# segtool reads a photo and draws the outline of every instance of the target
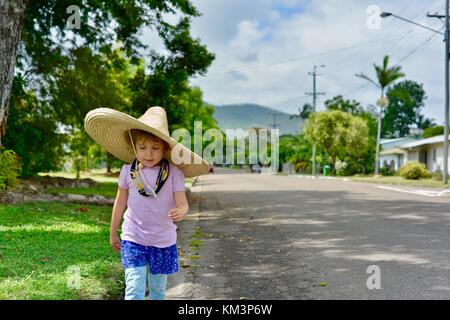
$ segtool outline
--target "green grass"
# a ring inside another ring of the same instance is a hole
[[[98,183],[96,187],[82,188],[48,188],[44,189],[44,192],[52,194],[56,194],[60,193],[65,194],[97,195],[100,195],[111,198],[115,198],[117,192],[118,184],[118,177],[108,177],[104,175],[104,169],[102,172],[94,171],[91,174],[85,173],[80,174],[81,179],[88,178],[92,179]],[[52,173],[39,173],[40,177],[41,176],[49,175],[55,177],[62,177],[66,178],[75,179],[75,174],[67,172],[54,172]],[[195,178],[185,178],[185,185],[190,186],[195,182]]]
[[[113,183],[114,182],[98,182],[97,187],[81,188],[48,188],[44,189],[44,192],[52,194],[56,194],[60,193],[65,194],[71,194],[92,195],[101,195],[106,197],[113,198],[116,196],[118,187],[117,182]]]
[[[382,176],[378,177],[370,176],[360,176],[356,177],[346,177],[354,181],[387,184],[402,185],[418,187],[441,188],[448,188],[449,186],[444,184],[442,181],[431,179],[409,180],[399,176]]]
[[[117,170],[113,170],[113,172],[114,176],[106,176],[105,173],[105,169],[101,169],[103,170],[93,170],[90,172],[80,172],[80,178],[83,179],[88,179],[86,178],[92,179],[98,182],[106,182],[117,183],[118,177],[119,172]],[[65,178],[74,179],[76,178],[76,174],[74,173],[63,171],[59,171],[61,172],[45,172],[39,173],[39,176],[45,176],[47,175],[53,177],[61,177]]]
[[[49,299],[54,300],[93,299],[121,299],[124,291],[124,276],[119,253],[113,251],[109,245],[109,229],[111,213],[111,206],[101,206],[83,205],[87,212],[79,210],[80,205],[54,202],[33,202],[12,206],[0,204],[0,299]],[[117,191],[117,177],[106,177],[103,172],[94,172],[90,174],[82,174],[80,178],[90,178],[98,182],[97,187],[85,188],[54,188],[44,189],[48,193],[57,193],[91,195],[95,194],[114,198]],[[80,288],[71,288],[68,283],[71,277],[69,268],[74,266],[80,270]],[[41,173],[41,174],[75,179],[75,174],[60,172],[56,173]],[[186,185],[192,185],[194,178],[186,178]],[[194,247],[198,248],[200,244],[194,242]]]
[[[110,206],[85,206],[89,210],[85,212],[77,211],[78,205],[48,202],[38,202],[12,206],[0,205],[0,299],[116,299],[121,297],[124,289],[123,277],[123,270],[120,260],[120,254],[113,251],[109,245],[109,226],[111,211]],[[69,287],[67,274],[69,266],[76,266],[80,271],[80,285],[78,289]]]

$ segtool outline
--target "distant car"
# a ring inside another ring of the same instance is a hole
[[[252,164],[251,169],[252,174],[253,172],[257,173],[261,173],[261,168],[260,166],[256,164],[257,165],[253,165]]]

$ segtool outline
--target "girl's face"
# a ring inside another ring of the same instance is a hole
[[[139,162],[140,162],[146,167],[152,167],[158,164],[164,155],[164,143],[161,141],[153,140],[146,138],[144,139],[139,139],[136,145],[137,158]]]

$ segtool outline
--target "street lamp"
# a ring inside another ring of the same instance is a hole
[[[391,16],[399,19],[416,25],[426,29],[440,34],[445,35],[445,34],[439,31],[413,21],[402,17],[392,13],[388,12],[382,12],[380,15],[380,17],[385,18]]]
[[[445,17],[445,34],[439,31],[428,27],[410,20],[388,12],[382,12],[379,17],[385,18],[391,16],[395,17],[399,19],[413,24],[434,32],[444,35],[445,47],[445,115],[444,138],[444,159],[443,180],[444,184],[448,184],[448,152],[449,124],[449,62],[450,54],[449,31],[449,0],[446,0],[445,16],[432,16],[441,18]]]

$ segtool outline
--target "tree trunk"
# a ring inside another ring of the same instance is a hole
[[[107,160],[106,162],[107,172],[105,173],[110,174],[111,172],[111,167],[113,159],[113,157],[108,151],[107,156]]]
[[[16,55],[25,14],[25,11],[28,4],[28,0],[0,0],[0,148],[2,137],[5,136],[7,127],[6,126],[8,115],[8,108],[10,93],[14,76],[14,71],[16,63]]]
[[[332,156],[332,174],[333,176],[336,175],[336,170],[335,168],[337,156]]]

